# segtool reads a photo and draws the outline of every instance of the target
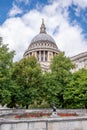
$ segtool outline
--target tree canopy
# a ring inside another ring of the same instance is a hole
[[[38,95],[38,88],[41,87],[41,68],[36,59],[34,56],[32,56],[28,58],[23,58],[23,59],[16,63],[15,64],[14,70],[13,72],[12,79],[15,80],[15,81],[19,87],[20,91],[18,100],[19,104],[23,105],[21,106],[26,106],[27,109],[29,105],[33,104],[36,99],[37,99]]]
[[[43,80],[44,78],[43,84],[43,88],[42,87],[41,91],[43,90],[43,94],[46,101],[46,103],[47,101],[49,105],[47,106],[51,106],[52,104],[52,102],[56,102],[57,107],[60,108],[64,108],[65,106],[64,96],[64,92],[66,88],[66,87],[70,80],[72,75],[71,71],[70,71],[74,66],[71,61],[70,58],[67,58],[64,53],[65,52],[62,52],[57,55],[55,55],[51,63],[51,72],[46,73],[42,76],[44,77]]]
[[[65,92],[65,96],[66,108],[87,108],[87,69],[81,69],[77,71],[78,72],[73,73],[72,79],[69,83],[67,87]]]
[[[10,51],[7,44],[3,44],[2,38],[0,38],[0,104],[3,105],[7,104],[7,107],[16,107],[16,105],[18,105],[23,108],[28,108],[47,107],[51,107],[53,102],[55,102],[58,109],[59,108],[87,108],[87,69],[81,69],[74,73],[71,72],[74,66],[69,58],[65,56],[64,52],[60,52],[59,54],[54,56],[53,61],[52,59],[50,68],[51,70],[52,71],[43,73],[41,70],[40,64],[38,63],[36,58],[33,56],[21,59],[21,60],[14,63],[13,62],[13,58],[15,53],[14,51]]]
[[[11,85],[11,79],[10,81],[11,75],[11,68],[13,63],[14,51],[9,51],[8,45],[7,44],[3,44],[2,38],[0,36],[0,103],[3,105],[10,101],[10,96],[11,94],[9,90]]]

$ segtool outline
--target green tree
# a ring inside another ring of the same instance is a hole
[[[34,105],[35,99],[36,101],[39,95],[38,94],[38,88],[42,87],[41,86],[41,79],[42,75],[40,66],[37,61],[35,57],[34,56],[30,56],[32,57],[24,58],[18,62],[16,63],[15,64],[14,70],[13,73],[12,78],[17,84],[17,86],[19,86],[18,102],[19,105],[26,106],[26,108],[30,107],[33,103]]]
[[[60,53],[57,55],[55,55],[51,63],[51,72],[47,72],[43,74],[43,84],[40,90],[41,91],[39,91],[42,96],[42,99],[40,100],[44,100],[44,105],[45,103],[47,107],[48,107],[52,106],[53,102],[55,102],[57,107],[60,108],[64,108],[65,106],[64,92],[67,86],[67,85],[70,81],[72,77],[72,75],[71,70],[74,66],[71,61],[70,58],[67,58],[62,51],[61,53]]]
[[[72,79],[68,85],[66,89],[65,94],[66,107],[69,108],[87,108],[87,69],[80,69],[80,70],[74,73],[73,74]]]
[[[9,51],[8,45],[7,44],[3,44],[2,38],[0,36],[0,103],[3,105],[8,104],[6,103],[10,102],[10,98],[11,94],[9,90],[9,89],[11,85],[11,79],[10,81],[11,75],[11,68],[13,63],[14,51]]]
[[[54,81],[55,79],[55,86],[56,96],[56,100],[58,104],[58,107],[63,108],[65,107],[64,94],[64,90],[65,92],[66,87],[70,80],[72,76],[71,69],[75,67],[74,66],[71,61],[70,58],[66,57],[64,53],[65,52],[62,52],[57,55],[55,56],[54,57],[51,63],[51,67],[52,75],[55,75],[52,77],[55,77]],[[54,91],[53,89],[52,91]]]
[[[59,90],[61,86],[61,84],[59,84],[56,80],[56,76],[54,75],[50,72],[46,72],[43,76],[43,84],[39,92],[40,92],[42,99],[41,97],[42,103],[44,100],[44,107],[52,107],[53,102],[55,101],[57,106],[59,106],[60,102],[59,104],[59,99],[57,98],[58,96]]]

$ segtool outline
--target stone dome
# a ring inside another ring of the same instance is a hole
[[[46,48],[49,49],[47,48],[51,49],[55,49],[53,50],[58,51],[58,48],[56,44],[54,39],[48,34],[46,33],[46,29],[44,23],[44,21],[42,21],[42,24],[40,28],[40,33],[34,37],[31,41],[30,46],[29,44],[28,50],[34,49],[38,49],[41,48],[39,49],[43,48],[44,49]]]
[[[32,39],[32,40],[28,48],[28,50],[34,49],[37,48],[37,49],[41,48],[45,49],[43,48],[48,48],[52,49],[50,48],[58,50],[58,48],[54,40],[51,36],[46,33],[41,33],[37,35]]]
[[[31,43],[32,43],[40,41],[47,41],[55,43],[54,39],[49,35],[46,33],[41,33],[37,35],[32,39]]]

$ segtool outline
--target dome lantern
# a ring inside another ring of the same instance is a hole
[[[42,23],[40,29],[40,33],[46,33],[46,28],[44,23],[44,19],[42,17]]]

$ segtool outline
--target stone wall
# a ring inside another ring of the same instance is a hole
[[[33,109],[29,110],[23,109],[0,109],[0,117],[1,115],[0,122],[0,130],[87,130],[87,109],[66,109],[60,110],[62,109],[57,109],[57,112],[60,113],[75,113],[79,115],[80,116],[73,117],[75,116],[71,117],[56,117],[42,118],[44,117],[40,118],[36,118],[24,119],[23,118],[19,119],[6,118],[6,116],[4,119],[4,115],[15,114],[19,113],[32,112],[36,112],[40,111],[44,112],[42,111],[48,112],[48,111],[52,112],[52,109]]]
[[[25,113],[38,112],[48,112],[52,113],[53,110],[49,108],[50,109],[7,109],[9,108],[5,109],[1,108],[3,109],[0,109],[0,117],[2,118],[3,115],[9,115],[10,114],[11,115]],[[87,113],[87,109],[57,109],[57,112],[60,113],[75,113],[81,116],[83,116]]]
[[[0,120],[0,130],[87,130],[87,116],[82,116],[84,117],[70,117],[64,118],[66,117],[60,118],[61,117],[55,118],[57,117],[53,118],[49,117],[51,118],[48,118],[36,119],[26,120],[20,119],[22,120],[9,120],[3,119],[5,120]]]

